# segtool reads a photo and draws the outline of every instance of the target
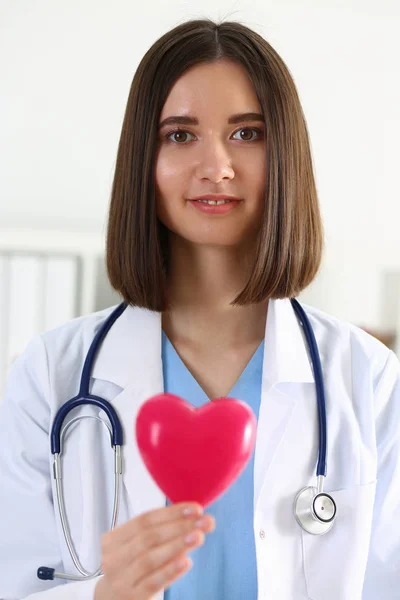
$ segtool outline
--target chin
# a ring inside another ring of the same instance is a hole
[[[190,235],[186,234],[177,234],[187,243],[200,246],[227,247],[234,247],[241,246],[245,243],[246,237],[242,235],[235,235],[232,233],[221,234],[221,232],[210,233],[212,232],[206,232],[201,234],[199,233]]]

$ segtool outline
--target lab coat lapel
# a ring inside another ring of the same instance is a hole
[[[299,399],[304,397],[304,391],[314,390],[310,383],[314,382],[307,346],[299,323],[288,298],[281,300],[269,300],[264,343],[264,354],[261,397],[258,422],[254,464],[254,508],[256,512],[259,505],[265,505],[270,488],[277,484],[276,477],[272,477],[271,468],[280,446],[285,443],[285,438]],[[295,469],[299,462],[290,453],[283,454],[287,458],[284,463],[279,465],[279,471],[285,474],[285,479],[290,478],[291,469]],[[296,425],[301,429],[301,422]]]
[[[163,392],[163,376],[161,354],[161,313],[128,306],[110,330],[104,342],[93,370],[93,376],[111,381],[124,388],[122,392],[111,401],[122,423],[124,432],[124,445],[122,450],[123,462],[123,481],[127,491],[132,508],[132,512],[136,515],[165,505],[166,497],[156,484],[147,470],[140,455],[136,441],[135,425],[138,412],[143,403],[156,394]]]

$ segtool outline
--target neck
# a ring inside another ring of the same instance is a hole
[[[264,339],[268,301],[244,306],[231,306],[230,303],[243,288],[249,277],[254,255],[252,250],[245,251],[237,247],[193,245],[176,236],[171,236],[169,253],[168,298],[169,309],[162,314],[162,326],[168,337],[174,341],[194,341],[224,348],[233,348]]]

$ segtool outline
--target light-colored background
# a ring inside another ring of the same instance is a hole
[[[399,191],[400,87],[400,3],[396,0],[290,0],[202,1],[200,10],[197,3],[155,0],[145,3],[124,0],[16,1],[0,1],[0,385],[0,390],[9,364],[34,334],[73,317],[114,304],[120,299],[110,291],[102,265],[107,211],[122,120],[133,75],[144,53],[163,32],[190,18],[209,18],[239,21],[260,33],[280,54],[294,76],[309,127],[318,189],[326,232],[326,250],[322,268],[315,282],[301,295],[301,299],[343,319],[380,332],[400,329],[400,195]]]

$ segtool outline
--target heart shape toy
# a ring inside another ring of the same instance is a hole
[[[216,399],[197,409],[177,395],[162,393],[147,400],[141,407],[138,413],[136,423],[136,439],[141,456],[151,476],[172,503],[178,502],[195,501],[206,507],[223,493],[243,471],[253,452],[256,437],[257,421],[252,409],[242,401],[225,397]]]

